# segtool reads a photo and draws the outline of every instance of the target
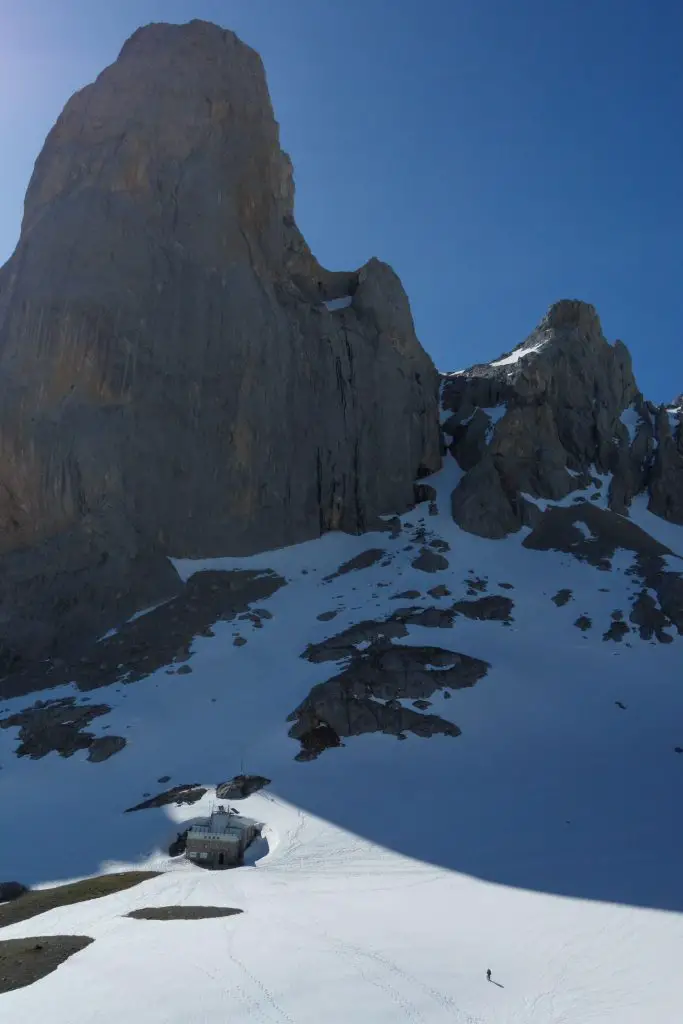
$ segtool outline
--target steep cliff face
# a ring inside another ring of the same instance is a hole
[[[361,531],[383,513],[403,510],[413,502],[413,479],[440,464],[436,370],[416,339],[407,298],[393,270],[374,259],[356,272],[330,273],[315,261],[293,220],[292,165],[280,148],[260,57],[231,33],[204,22],[178,26],[155,24],[135,32],[114,64],[69,101],[46,141],[28,189],[20,242],[0,275],[0,551],[4,555],[0,631],[17,648],[52,646],[173,590],[174,575],[164,556],[243,554],[306,539],[330,529]]]
[[[443,377],[442,402],[447,415],[443,426],[452,452],[464,473],[452,496],[454,518],[467,531],[498,539],[526,525],[537,526],[544,501],[559,501],[575,493],[575,501],[583,500],[582,490],[591,489],[594,500],[603,500],[600,492],[605,489],[606,504],[614,513],[625,514],[634,496],[647,491],[650,510],[674,523],[683,524],[683,402],[664,409],[645,401],[636,384],[628,351],[621,342],[607,343],[594,307],[580,301],[564,300],[553,305],[534,332],[517,349],[493,362]]]

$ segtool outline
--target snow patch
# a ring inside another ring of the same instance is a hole
[[[683,407],[670,407],[666,409],[670,428],[672,434],[676,432],[681,421],[681,417],[683,416]]]
[[[538,342],[537,344],[525,348],[521,347],[517,348],[509,355],[498,360],[490,362],[489,365],[493,367],[507,366],[515,364],[525,357],[541,350],[544,346],[544,342]]]
[[[628,432],[630,444],[633,444],[639,426],[642,421],[642,417],[632,405],[623,411],[619,417],[620,421],[626,428]]]
[[[346,296],[344,297],[325,301],[324,304],[328,311],[334,311],[347,308],[352,304],[353,298],[352,296]]]
[[[587,540],[596,540],[596,537],[584,521],[577,519],[573,524],[574,527],[580,531]]]
[[[649,511],[648,506],[649,498],[648,494],[640,494],[633,498],[627,516],[642,529],[668,548],[678,556],[683,557],[683,526],[669,522]],[[674,571],[682,571],[678,562],[678,568]]]
[[[137,612],[127,619],[124,624],[132,622],[152,612],[168,603],[171,599],[170,598],[156,603]],[[96,642],[99,643],[113,636],[117,635],[121,627],[120,626],[109,630],[98,638]]]
[[[482,407],[482,411],[489,417],[490,423],[486,431],[485,439],[487,444],[489,444],[493,436],[495,426],[499,421],[507,413],[507,404],[504,403],[495,407]]]

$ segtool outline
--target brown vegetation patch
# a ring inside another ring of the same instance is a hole
[[[70,957],[90,945],[95,940],[86,936],[43,936],[8,940],[0,940],[0,995],[32,984],[53,972]]]
[[[158,876],[159,872],[142,871],[132,871],[103,875],[45,889],[28,891],[12,902],[0,906],[0,928],[21,922],[60,907],[100,898],[130,888],[150,879]]]

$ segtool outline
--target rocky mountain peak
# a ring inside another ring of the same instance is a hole
[[[562,300],[552,305],[537,327],[520,346],[496,360],[443,378],[442,403],[447,416],[443,425],[451,451],[465,474],[453,495],[453,516],[467,531],[497,538],[537,521],[544,501],[559,501],[588,489],[595,496],[604,483],[607,504],[614,511],[624,513],[635,494],[648,491],[651,510],[675,522],[683,522],[683,491],[679,482],[683,465],[683,443],[675,412],[664,413],[645,401],[636,384],[628,349],[620,340],[611,344],[605,339],[595,307],[576,300]]]
[[[123,44],[119,53],[117,62],[133,58],[146,60],[159,58],[160,53],[165,60],[172,52],[176,55],[193,51],[196,57],[197,52],[202,52],[207,57],[222,59],[221,49],[226,46],[239,48],[243,52],[249,52],[255,64],[262,68],[262,63],[258,53],[241,40],[234,31],[202,19],[193,19],[188,22],[180,24],[161,22],[154,22],[138,27]]]
[[[589,337],[603,335],[599,317],[594,306],[581,300],[569,299],[562,299],[552,304],[539,324],[537,332],[552,331],[575,330],[581,335]]]
[[[295,224],[292,163],[281,149],[261,59],[233,33],[197,20],[186,25],[153,24],[135,32],[112,65],[68,101],[39,155],[27,194],[21,236],[14,255],[0,272],[0,580],[0,637],[11,651],[51,652],[174,592],[178,579],[167,558],[251,553],[308,539],[333,528],[357,532],[414,503],[414,477],[439,468],[437,372],[415,336],[408,300],[393,270],[375,258],[359,269],[332,273],[319,265]]]

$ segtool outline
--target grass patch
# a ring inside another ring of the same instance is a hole
[[[27,986],[53,972],[71,956],[90,945],[95,940],[86,936],[49,936],[9,940],[0,940],[0,994]]]
[[[0,905],[0,928],[24,921],[56,908],[103,897],[132,887],[157,876],[160,872],[136,871],[103,875],[72,883],[40,890],[29,891],[11,903]]]

